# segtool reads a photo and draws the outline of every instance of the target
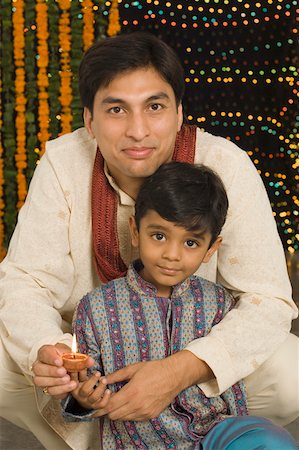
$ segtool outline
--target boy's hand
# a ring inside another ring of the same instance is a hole
[[[83,408],[90,409],[99,410],[107,406],[111,396],[111,391],[107,387],[104,377],[101,377],[100,372],[96,372],[86,381],[82,381],[78,373],[74,373],[70,374],[72,380],[77,382],[77,386],[71,393],[72,395]]]

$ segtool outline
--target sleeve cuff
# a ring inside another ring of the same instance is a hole
[[[95,412],[94,410],[86,409],[81,406],[71,394],[61,401],[62,413],[63,418],[67,421],[70,422],[76,422],[89,421],[93,420],[92,416]]]
[[[209,366],[215,375],[215,379],[203,383],[199,383],[198,385],[207,397],[212,397],[220,395],[237,381],[235,372],[234,372],[230,356],[222,342],[209,335],[202,338],[195,340],[188,344],[185,350],[189,351],[202,360]]]
[[[38,351],[43,345],[54,345],[58,343],[62,343],[70,347],[71,349],[72,343],[72,335],[68,333],[67,334],[59,335],[48,337],[42,340],[37,342],[32,348],[30,353],[28,357],[28,366],[26,367],[21,367],[24,372],[26,373],[30,373],[30,368],[36,360]]]

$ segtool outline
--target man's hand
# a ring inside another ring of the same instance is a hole
[[[69,392],[76,388],[77,382],[71,379],[65,368],[63,367],[62,354],[72,350],[64,344],[57,344],[55,345],[45,345],[40,348],[37,355],[37,358],[32,367],[32,370],[34,374],[33,381],[36,387],[47,388],[47,393],[58,399],[62,399],[66,397]],[[86,370],[81,372],[80,373],[80,381],[84,381],[86,378]],[[88,367],[90,367],[94,364],[94,360],[92,358],[88,358]]]
[[[188,351],[184,350],[162,360],[143,362],[130,365],[103,378],[102,382],[110,384],[127,380],[129,382],[116,393],[112,395],[107,406],[95,414],[95,418],[107,414],[111,420],[128,420],[141,421],[150,419],[156,417],[171,403],[178,393],[190,386],[207,380],[213,378],[213,373],[209,367],[201,360]]]

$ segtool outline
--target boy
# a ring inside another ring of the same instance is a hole
[[[108,404],[111,393],[119,390],[124,383],[115,383],[106,390],[105,379],[100,378],[101,374],[108,374],[130,364],[152,360],[160,360],[185,348],[188,343],[207,334],[234,305],[233,297],[220,286],[202,278],[193,275],[202,263],[207,263],[221,244],[220,232],[225,222],[228,206],[228,201],[224,187],[219,177],[207,167],[174,162],[162,166],[145,181],[137,197],[134,217],[130,217],[130,227],[133,246],[139,249],[139,259],[130,265],[127,275],[99,287],[83,298],[78,306],[74,320],[74,328],[81,351],[93,357],[96,371],[87,382],[81,382],[64,404],[64,417],[76,419],[101,416],[101,409]],[[219,396],[207,398],[198,386],[192,386],[182,391],[160,415],[148,421],[113,421],[106,417],[101,419],[101,437],[103,449],[159,448],[231,450],[237,448],[244,450],[256,448],[255,443],[271,450],[275,448],[296,449],[295,444],[286,432],[265,419],[247,416],[246,397],[243,382],[238,382]]]

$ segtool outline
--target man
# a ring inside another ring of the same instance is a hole
[[[46,152],[36,170],[6,258],[2,264],[1,297],[1,334],[3,338],[4,365],[1,386],[2,411],[8,419],[32,431],[48,449],[85,449],[94,445],[86,424],[67,426],[59,417],[58,401],[75,387],[62,366],[61,354],[70,347],[72,315],[78,300],[99,283],[123,275],[130,262],[137,256],[130,244],[128,220],[134,209],[134,199],[144,178],[150,175],[163,163],[172,159],[206,164],[219,174],[227,190],[230,207],[223,235],[225,243],[214,258],[197,273],[228,288],[237,300],[237,306],[205,337],[192,342],[183,350],[163,360],[137,364],[107,376],[107,383],[128,380],[127,385],[109,401],[106,412],[112,420],[144,420],[158,415],[186,387],[198,384],[207,396],[218,395],[241,378],[245,378],[250,413],[271,418],[282,425],[297,417],[296,386],[296,357],[297,339],[289,333],[291,321],[297,314],[291,295],[283,251],[265,189],[247,155],[230,142],[191,127],[183,126],[182,98],[184,91],[184,74],[176,55],[165,43],[150,35],[139,32],[108,39],[91,47],[85,55],[80,66],[79,85],[84,111],[85,127],[48,143]],[[32,374],[36,386],[43,389],[36,390],[39,409],[57,435],[38,415],[33,397]]]

